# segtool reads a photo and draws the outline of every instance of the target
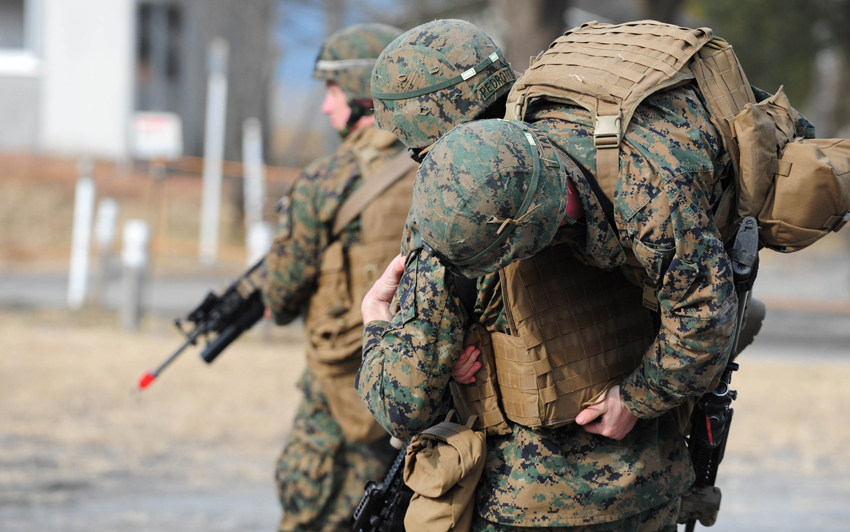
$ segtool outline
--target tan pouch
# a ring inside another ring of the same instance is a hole
[[[740,154],[740,175],[737,181],[737,219],[749,216],[757,217],[768,196],[773,185],[773,173],[776,168],[778,156],[784,146],[794,138],[795,128],[792,116],[792,108],[781,86],[776,94],[760,103],[748,104],[734,119],[733,128]]]
[[[775,179],[758,217],[761,239],[765,245],[779,251],[792,252],[808,246],[832,231],[837,231],[850,220],[850,139],[797,139],[786,145],[776,167]]]
[[[337,241],[331,244],[323,254],[316,293],[312,297],[305,318],[305,327],[308,337],[308,355],[326,362],[333,363],[360,354],[362,343],[362,319],[359,302],[355,304],[350,296],[348,271],[346,264],[346,254],[341,242]]]
[[[346,441],[353,443],[372,443],[389,435],[375,419],[373,415],[362,401],[355,387],[355,376],[360,363],[360,358],[353,358],[340,363],[329,364],[308,356],[308,366],[314,373],[328,401],[330,411],[335,420],[339,423]]]
[[[475,374],[475,382],[470,384],[462,384],[452,380],[450,384],[450,388],[456,409],[461,419],[468,419],[473,416],[477,416],[473,428],[477,430],[485,430],[487,435],[503,435],[511,433],[511,428],[507,423],[501,406],[496,378],[496,369],[491,335],[481,324],[472,324],[468,329],[465,336],[463,346],[473,345],[479,349],[481,353],[478,360],[483,365]]]
[[[467,422],[467,426],[449,421],[456,411],[452,410],[444,421],[413,437],[407,450],[404,473],[404,481],[414,492],[404,520],[406,532],[470,531],[474,509],[474,493],[484,467],[486,451],[486,439],[483,431],[473,431],[470,427],[476,419],[470,418]]]

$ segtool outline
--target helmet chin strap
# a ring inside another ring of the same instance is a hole
[[[340,136],[344,139],[351,133],[354,126],[361,118],[374,114],[374,108],[370,105],[366,105],[359,100],[352,99],[348,103],[351,112],[344,128],[339,131]]]

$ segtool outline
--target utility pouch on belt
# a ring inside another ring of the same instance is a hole
[[[407,451],[404,473],[405,484],[414,491],[404,522],[406,532],[440,532],[447,531],[464,532],[470,530],[474,509],[474,493],[485,464],[486,444],[484,432],[470,429],[476,419],[471,418],[463,425],[449,421],[456,412],[451,410],[444,421],[413,437]]]
[[[470,384],[461,384],[454,380],[450,381],[450,387],[455,406],[461,419],[468,419],[475,415],[477,419],[473,428],[477,430],[485,430],[487,435],[502,435],[511,433],[511,429],[508,425],[502,412],[496,378],[496,369],[491,334],[481,325],[476,323],[470,326],[464,339],[464,347],[472,345],[479,349],[481,353],[478,359],[482,366],[475,374],[475,382]]]

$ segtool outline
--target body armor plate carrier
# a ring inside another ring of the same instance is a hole
[[[489,341],[481,339],[482,328],[470,328],[466,343],[474,343],[481,351],[482,368],[476,373],[476,382],[470,385],[452,384],[455,404],[462,416],[478,415],[477,427],[486,429],[489,434],[502,434],[511,431],[504,418],[528,427],[556,427],[571,423],[582,409],[603,399],[607,390],[636,368],[656,335],[651,313],[642,305],[642,290],[628,281],[620,271],[607,272],[578,261],[567,243],[549,248],[532,258],[514,263],[500,272],[503,297],[511,328],[511,334],[491,332]]]
[[[337,239],[329,246],[323,256],[316,293],[311,299],[305,320],[308,343],[308,365],[320,381],[335,419],[340,423],[347,440],[355,442],[371,441],[387,436],[357,395],[354,380],[362,358],[363,319],[361,312],[362,299],[390,262],[399,253],[400,241],[410,204],[415,173],[413,164],[398,164],[389,148],[398,140],[390,133],[370,128],[354,139],[353,151],[358,162],[363,180],[362,188],[374,186],[374,181],[393,181],[383,192],[358,211],[361,229],[359,243],[346,247]],[[387,168],[396,174],[385,176]]]

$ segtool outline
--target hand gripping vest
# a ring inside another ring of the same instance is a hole
[[[608,389],[634,370],[639,364],[655,336],[651,313],[642,305],[642,290],[631,283],[618,271],[608,272],[584,264],[576,259],[567,243],[548,248],[530,259],[515,262],[500,272],[503,299],[511,329],[511,334],[490,332],[491,343],[480,340],[482,367],[476,374],[476,382],[470,385],[453,384],[452,391],[460,416],[478,415],[477,428],[486,429],[488,434],[503,434],[510,431],[501,416],[525,426],[553,428],[571,423],[582,409],[603,399]],[[471,330],[473,336],[481,336],[481,329]]]
[[[333,414],[342,427],[347,440],[355,442],[373,441],[386,435],[357,395],[354,381],[361,359],[363,321],[360,307],[362,299],[390,262],[399,252],[399,244],[410,205],[416,166],[404,154],[393,156],[399,151],[391,148],[398,140],[390,133],[371,128],[353,139],[353,149],[363,180],[361,190],[376,186],[377,181],[392,182],[379,196],[356,209],[361,227],[359,243],[345,248],[340,240],[334,241],[324,253],[320,270],[317,289],[310,301],[305,320],[308,343],[308,366],[319,378]],[[339,212],[347,211],[345,202]]]

